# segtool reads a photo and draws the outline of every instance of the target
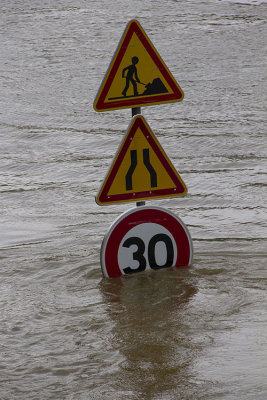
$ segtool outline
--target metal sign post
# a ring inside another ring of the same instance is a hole
[[[136,115],[141,115],[141,107],[134,107],[136,108],[132,108],[132,117],[134,117]],[[139,201],[137,202],[136,203],[137,208],[139,206],[143,206],[145,205],[145,201]]]
[[[135,117],[133,116],[137,115],[141,114],[141,107],[134,107],[136,108],[132,108],[132,117]]]

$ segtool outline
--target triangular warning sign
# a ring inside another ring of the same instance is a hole
[[[133,119],[125,136],[115,156],[111,166],[99,192],[96,198],[96,202],[100,205],[123,202],[146,200],[146,199],[179,196],[185,195],[187,191],[186,186],[172,164],[154,135],[146,121],[140,114],[133,118]]]
[[[179,86],[142,28],[138,21],[132,20],[128,24],[116,51],[94,102],[94,107],[96,111],[106,111],[115,109],[139,107],[170,102],[179,101],[183,99],[183,91]]]

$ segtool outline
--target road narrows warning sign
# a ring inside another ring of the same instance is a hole
[[[114,158],[108,173],[96,198],[96,202],[100,205],[123,202],[146,200],[147,199],[180,196],[185,195],[187,191],[186,186],[153,133],[143,116],[137,115],[133,119],[119,148]]]
[[[101,85],[94,103],[94,107],[96,111],[105,111],[117,109],[138,107],[157,104],[179,101],[183,100],[183,92],[137,20],[132,20],[128,24]]]

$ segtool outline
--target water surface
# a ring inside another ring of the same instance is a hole
[[[0,8],[0,86],[1,200],[0,217],[0,396],[1,400],[74,399],[154,400],[219,399],[266,400],[267,394],[266,232],[266,1],[106,1],[2,0]],[[193,267],[177,270],[169,269],[110,280],[103,278],[100,265],[100,249],[103,238],[115,218],[135,204],[121,204],[101,208],[93,200],[132,118],[130,109],[96,114],[92,104],[127,22],[135,17],[139,21],[185,93],[183,102],[142,108],[142,113],[188,187],[188,195],[183,198],[148,201],[147,205],[162,206],[177,214],[189,228],[194,246]]]

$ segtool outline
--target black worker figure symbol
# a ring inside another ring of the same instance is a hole
[[[155,95],[163,93],[167,93],[168,91],[161,79],[159,77],[152,80],[152,82],[144,83],[139,79],[138,72],[139,72],[142,80],[142,61],[136,56],[131,57],[131,64],[122,69],[122,80],[126,79],[122,93],[122,96],[110,97],[109,100],[114,100],[140,96]],[[142,85],[143,87],[142,89],[136,84]],[[137,64],[139,63],[138,68],[137,72]]]
[[[128,90],[131,82],[131,85],[132,83],[134,94],[134,96],[138,96],[137,84],[136,82],[140,83],[140,81],[138,77],[136,65],[139,61],[138,57],[134,56],[133,58],[132,56],[132,64],[124,68],[122,72],[122,78],[124,78],[125,77],[125,73],[127,72],[126,76],[126,82],[125,87],[122,93],[124,97],[125,96],[126,96]]]

